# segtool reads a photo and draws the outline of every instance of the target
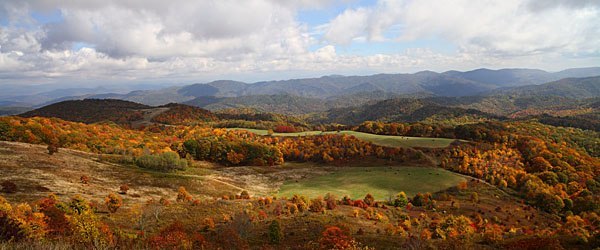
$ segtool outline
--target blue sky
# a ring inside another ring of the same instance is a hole
[[[67,1],[45,0],[8,0],[0,2],[0,84],[61,84],[88,85],[150,83],[182,84],[223,79],[250,81],[311,77],[334,74],[410,73],[425,70],[441,71],[485,68],[536,68],[553,71],[569,68],[600,66],[600,2],[588,0],[575,1],[515,0],[496,1],[440,0],[298,0],[255,0],[251,1],[217,0],[190,1],[180,0],[163,1],[159,0],[137,1],[103,0]]]

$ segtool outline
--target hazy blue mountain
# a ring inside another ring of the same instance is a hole
[[[493,95],[531,96],[553,96],[577,99],[582,99],[598,97],[600,96],[600,76],[594,76],[596,77],[576,78],[568,78],[560,80],[539,85],[531,85],[508,89],[504,89],[492,92]]]
[[[161,105],[172,102],[181,103],[201,97],[212,97],[221,98],[230,97],[276,95],[286,95],[310,98],[326,99],[362,93],[385,93],[393,96],[402,95],[425,95],[455,97],[481,95],[488,93],[498,93],[517,87],[541,84],[562,79],[568,77],[588,77],[600,75],[600,67],[590,68],[570,69],[553,73],[535,69],[502,69],[498,70],[480,69],[465,72],[451,71],[440,73],[429,71],[424,71],[411,74],[379,74],[367,76],[326,76],[315,78],[294,79],[277,81],[267,81],[252,83],[224,80],[189,85],[181,87],[172,87],[160,89],[133,91],[125,94],[119,93],[89,93],[76,95],[76,90],[68,91],[54,91],[26,97],[18,97],[20,102],[34,105],[54,103],[61,100],[92,98],[109,98],[126,100],[151,105]],[[18,101],[13,98],[0,98],[0,101]],[[527,91],[529,87],[522,89],[515,89],[515,91]],[[563,85],[562,89],[567,90]]]

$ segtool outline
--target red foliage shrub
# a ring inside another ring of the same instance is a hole
[[[333,226],[326,228],[323,232],[321,237],[319,241],[320,247],[323,249],[345,249],[349,248],[352,244],[352,238],[346,235],[340,228]]]
[[[352,199],[347,196],[344,196],[342,199],[341,203],[344,205],[353,205],[353,203]]]
[[[369,207],[363,200],[355,200],[353,204],[353,206],[365,209]]]
[[[363,200],[367,205],[372,206],[375,204],[375,200],[373,196],[374,195],[368,194],[367,194]]]
[[[84,184],[88,184],[90,180],[90,177],[86,175],[82,175],[80,178],[81,183]]]
[[[279,133],[295,133],[296,131],[296,129],[292,126],[280,125],[275,127],[274,132]]]
[[[37,203],[38,209],[47,217],[46,221],[48,228],[48,234],[53,235],[63,235],[67,234],[70,230],[71,225],[65,215],[65,212],[58,208],[56,205],[58,203],[56,199],[52,197],[40,199]]]
[[[159,232],[155,235],[149,238],[148,242],[151,247],[157,249],[187,249],[191,247],[192,243],[191,239],[188,236],[182,223],[177,221],[164,228]]]
[[[120,193],[122,194],[126,194],[130,188],[129,187],[127,184],[124,184],[120,186]]]

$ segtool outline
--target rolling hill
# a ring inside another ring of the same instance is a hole
[[[554,96],[577,99],[600,97],[600,76],[594,76],[596,77],[576,78],[568,78],[539,85],[524,86],[505,90],[499,90],[491,93],[497,95],[528,96]]]
[[[54,117],[69,121],[80,122],[89,124],[108,121],[123,125],[135,127],[146,126],[155,123],[174,125],[179,125],[198,122],[219,120],[212,112],[201,108],[180,104],[171,103],[166,105],[155,107],[128,101],[112,99],[85,99],[83,100],[75,100],[65,101],[53,104],[21,114],[22,117]]]
[[[323,113],[318,117],[313,117],[314,122],[327,123],[336,123],[350,125],[355,125],[367,121],[406,122],[415,122],[422,121],[429,118],[440,119],[450,119],[468,116],[476,118],[499,118],[495,116],[478,110],[447,106],[440,105],[428,99],[402,98],[395,98],[382,101],[357,107],[343,108],[335,108]]]

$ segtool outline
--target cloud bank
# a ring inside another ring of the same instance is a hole
[[[539,67],[549,69],[597,65],[600,58],[600,6],[597,1],[530,0],[482,1],[453,0],[405,1],[380,0],[371,5],[343,8],[347,1],[207,0],[203,1],[117,0],[62,1],[40,0],[27,1],[9,0],[0,4],[0,50],[0,83],[37,83],[102,81],[119,82],[191,82],[222,78],[231,78],[257,80],[262,77],[286,79],[291,75],[314,75],[338,73],[406,72],[429,69],[435,70],[466,69],[477,67]],[[324,11],[341,7],[341,11],[328,22],[313,27],[299,19],[301,11]],[[386,53],[372,52],[346,53],[356,47],[376,48],[381,45],[404,47],[401,51]],[[456,49],[449,52],[436,49],[421,40],[433,40]]]

